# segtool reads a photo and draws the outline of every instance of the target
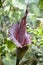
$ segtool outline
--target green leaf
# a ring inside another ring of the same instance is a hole
[[[5,65],[16,65],[16,57],[12,59],[13,58],[6,57],[2,59],[2,60],[4,64]]]
[[[38,62],[37,65],[43,65],[43,63]]]
[[[4,43],[7,44],[8,49],[12,50],[16,47],[12,41],[6,39],[5,38]]]

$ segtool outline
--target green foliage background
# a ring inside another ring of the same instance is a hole
[[[26,31],[30,34],[32,43],[33,44],[29,45],[29,48],[23,57],[20,61],[20,65],[23,63],[26,63],[28,65],[34,65],[35,62],[36,64],[37,65],[43,65],[43,0],[0,0],[0,65],[4,65],[2,64],[7,65],[16,65],[16,57],[17,59],[16,54],[16,47],[10,39],[9,40],[8,34],[8,30],[10,26],[14,23],[19,22],[17,21],[21,20],[21,18],[25,15],[25,11],[27,3],[28,1],[28,9],[29,13],[27,17],[27,25],[26,23],[27,28]]]

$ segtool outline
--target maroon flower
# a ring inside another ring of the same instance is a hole
[[[16,46],[21,48],[26,45],[30,43],[31,43],[30,36],[26,31],[26,19],[28,12],[26,9],[26,13],[25,16],[20,20],[22,21],[12,25],[9,30],[10,38],[15,44]]]

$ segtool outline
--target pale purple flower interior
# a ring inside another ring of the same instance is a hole
[[[19,32],[20,31],[20,24],[16,23],[16,24],[14,24],[9,29],[10,36],[9,37],[13,41],[17,47],[21,47],[22,48],[24,45],[31,43],[30,36],[29,34],[27,34],[27,32],[24,33],[24,35],[22,31],[21,32]],[[23,34],[23,35],[22,34]]]

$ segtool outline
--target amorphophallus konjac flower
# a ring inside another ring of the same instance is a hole
[[[16,65],[19,65],[19,63],[21,52],[23,54],[27,49],[28,47],[26,45],[31,43],[30,36],[26,31],[26,18],[28,13],[28,9],[26,7],[26,12],[24,17],[22,18],[20,22],[16,22],[18,23],[12,25],[9,29],[9,36],[10,38],[14,43],[17,47],[17,61],[18,61]],[[22,54],[21,58],[23,56]]]
[[[26,31],[26,19],[28,12],[26,8],[26,14],[25,15],[21,20],[21,22],[17,22],[17,23],[12,25],[9,29],[9,35],[10,39],[14,42],[16,46],[21,48],[25,46],[26,45],[31,43],[30,36]]]

